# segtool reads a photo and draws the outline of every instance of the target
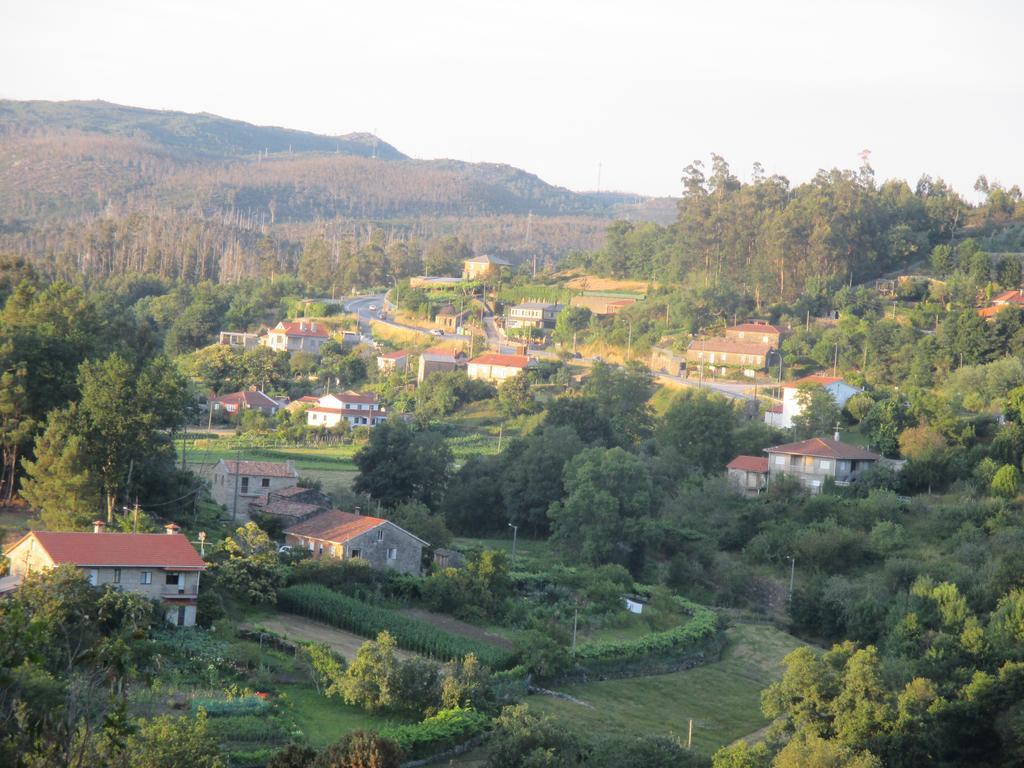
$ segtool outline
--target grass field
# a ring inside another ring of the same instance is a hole
[[[782,657],[803,644],[794,637],[766,625],[739,625],[728,630],[729,644],[721,661],[674,674],[564,686],[558,689],[590,704],[593,708],[550,697],[532,696],[527,701],[532,710],[547,713],[562,721],[567,728],[582,735],[603,734],[634,735],[639,733],[673,735],[686,739],[689,718],[694,720],[694,747],[706,755],[767,725],[760,711],[760,691],[782,674]]]
[[[561,561],[561,557],[554,551],[548,541],[528,539],[522,536],[517,537],[515,559],[512,558],[513,537],[512,530],[508,528],[508,535],[494,538],[476,538],[460,537],[453,539],[452,547],[462,552],[487,549],[502,551],[510,556],[513,570],[540,570]]]
[[[281,691],[286,694],[295,719],[310,745],[321,748],[337,740],[346,733],[358,729],[374,730],[390,725],[411,722],[409,720],[394,716],[372,715],[357,707],[344,704],[340,699],[334,698],[328,699],[321,696],[310,686],[294,684],[281,686]]]

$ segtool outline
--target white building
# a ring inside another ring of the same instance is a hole
[[[303,320],[299,320],[291,322],[281,322],[274,328],[268,331],[265,344],[275,351],[304,352],[319,356],[321,346],[330,339],[330,334],[324,326],[315,322]]]
[[[365,394],[350,390],[341,393],[327,395],[319,399],[318,404],[306,411],[308,426],[331,428],[338,426],[345,419],[351,426],[364,426],[373,427],[387,420],[386,410],[379,402],[377,394],[373,393]]]
[[[820,386],[831,394],[840,410],[854,394],[859,394],[862,390],[847,383],[840,377],[820,375],[811,375],[783,385],[782,391],[783,395],[781,407],[777,406],[765,414],[765,422],[771,426],[782,428],[792,428],[794,417],[802,412],[802,407],[798,397],[800,388],[808,386]]]
[[[511,355],[488,353],[474,358],[467,363],[467,374],[470,379],[476,379],[500,383],[519,374],[528,368],[532,361],[527,355]]]

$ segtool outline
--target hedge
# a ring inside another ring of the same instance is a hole
[[[376,607],[315,584],[304,584],[288,587],[278,592],[278,608],[368,637],[376,637],[382,630],[391,633],[399,647],[433,658],[447,660],[462,658],[472,653],[484,664],[493,668],[502,668],[510,662],[510,653],[495,646],[447,633],[426,622],[407,617],[388,609]]]
[[[263,712],[270,707],[268,701],[258,696],[245,696],[232,699],[194,699],[191,703],[192,712],[195,713],[201,708],[205,710],[208,716],[212,718],[219,717],[257,714]]]
[[[489,726],[490,717],[470,708],[457,707],[440,711],[435,715],[415,724],[387,727],[379,731],[379,736],[395,741],[401,747],[407,759],[419,759],[432,756],[450,749],[463,743],[481,733]]]
[[[688,621],[669,630],[646,635],[640,639],[628,641],[601,641],[581,644],[576,650],[576,660],[581,663],[633,659],[649,656],[675,654],[696,649],[716,636],[720,628],[718,616],[708,608],[681,598],[677,598],[680,607],[692,616]]]

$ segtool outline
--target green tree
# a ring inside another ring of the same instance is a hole
[[[732,438],[736,420],[733,408],[725,398],[702,391],[695,394],[691,389],[676,395],[669,407],[657,436],[660,447],[674,457],[678,457],[687,464],[698,469],[706,474],[722,470],[727,462],[734,457]]]
[[[310,768],[400,768],[403,753],[396,743],[371,732],[357,730],[347,734],[338,741],[324,749],[311,764]]]
[[[1020,472],[1015,465],[1003,465],[996,472],[991,482],[991,493],[1002,498],[1010,499],[1014,498],[1019,494],[1021,481]]]
[[[342,686],[342,695],[346,703],[361,707],[371,712],[398,708],[402,705],[397,689],[399,663],[395,652],[396,646],[394,638],[387,632],[381,632],[376,639],[363,643],[357,651],[356,659],[348,666]]]
[[[551,427],[545,426],[511,445],[502,457],[503,469],[501,473],[500,488],[508,521],[524,527],[524,532],[546,534],[549,528],[547,512],[551,504],[562,498],[564,491],[564,468],[570,459],[584,449],[584,444],[570,427]]]
[[[300,647],[301,655],[308,665],[313,682],[318,694],[328,698],[335,696],[343,699],[343,694],[346,664],[345,659],[334,652],[329,646],[324,643],[311,642]]]
[[[103,512],[97,481],[90,474],[82,437],[75,431],[78,418],[77,406],[73,404],[65,409],[52,411],[48,418],[44,432],[35,443],[36,460],[21,459],[26,475],[22,483],[21,496],[38,512],[44,528],[50,530],[84,530]]]
[[[29,443],[36,429],[36,423],[30,414],[30,403],[26,386],[27,380],[27,370],[23,365],[0,373],[0,501],[10,502],[15,492],[20,455]]]
[[[837,768],[882,768],[882,762],[868,751],[856,751],[837,741],[825,739],[813,733],[799,735],[789,741],[772,762],[772,768]]]
[[[612,562],[625,564],[634,569],[642,565],[646,539],[645,525],[652,511],[654,502],[652,485],[646,465],[637,457],[619,448],[607,449],[591,448],[583,451],[567,463],[564,471],[565,499],[550,506],[549,514],[552,528],[552,542],[570,559],[594,565]]]
[[[195,717],[181,717],[163,716],[140,721],[136,732],[129,737],[125,745],[126,768],[179,768],[183,766],[198,768],[225,768],[225,764],[220,757],[216,742],[207,731],[206,714],[201,712]]]
[[[275,546],[267,534],[253,522],[249,522],[235,530],[235,535],[224,538],[214,559],[214,573],[219,583],[229,590],[254,603],[276,603],[276,589],[283,584],[284,577]]]
[[[536,408],[529,379],[525,374],[521,373],[502,382],[498,388],[498,401],[503,413],[510,418],[524,414],[530,413]]]
[[[582,746],[574,736],[548,716],[533,715],[525,704],[504,708],[495,722],[495,727],[488,745],[488,757],[484,768],[567,768],[577,765]]]
[[[611,423],[602,410],[598,401],[593,397],[565,395],[556,399],[548,404],[544,424],[553,427],[562,426],[571,427],[584,442],[609,447],[615,443]]]
[[[566,306],[558,315],[553,335],[556,340],[564,345],[574,344],[577,340],[577,334],[585,330],[591,322],[591,310],[585,307]]]
[[[597,362],[583,385],[583,395],[593,398],[599,405],[603,416],[607,419],[616,443],[623,447],[632,447],[653,434],[653,416],[648,402],[651,391],[651,373],[644,366],[636,361],[632,361],[625,366],[620,368]]]
[[[452,461],[451,450],[442,436],[430,430],[414,431],[402,422],[388,421],[374,428],[368,443],[355,454],[354,461],[360,472],[352,487],[358,493],[366,493],[390,507],[405,501],[418,500],[435,510],[444,495]]]
[[[830,392],[821,386],[813,385],[801,385],[798,389],[796,399],[800,409],[793,417],[793,427],[795,436],[800,440],[832,434],[840,420],[841,414],[834,398]]]

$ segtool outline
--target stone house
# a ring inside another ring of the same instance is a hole
[[[344,419],[351,427],[362,426],[374,427],[387,420],[387,414],[376,393],[361,393],[351,390],[340,393],[327,395],[319,399],[318,404],[306,411],[307,424],[314,427],[331,428],[338,426]]]
[[[48,569],[64,564],[71,564],[82,570],[92,586],[111,585],[118,590],[135,593],[159,602],[167,621],[178,626],[194,626],[200,576],[206,565],[192,544],[173,523],[165,526],[166,534],[138,533],[106,533],[103,521],[95,521],[93,532],[31,531],[4,551],[9,560],[12,577],[19,580],[31,572]]]
[[[502,259],[485,254],[472,257],[463,261],[463,279],[470,280],[484,279],[496,276],[500,271],[501,267],[506,267],[511,266],[509,262]]]
[[[331,498],[317,489],[296,486],[263,494],[250,502],[248,510],[250,515],[266,515],[291,522],[298,522],[330,510],[332,506]]]
[[[628,297],[611,294],[583,294],[571,297],[570,306],[588,308],[594,316],[610,316],[619,314],[620,312],[638,301],[637,297]]]
[[[319,356],[322,345],[330,339],[330,334],[324,326],[314,321],[298,320],[294,321],[283,321],[268,331],[265,344],[275,351],[304,352]]]
[[[747,341],[725,337],[711,337],[691,340],[686,352],[687,366],[698,370],[702,364],[715,368],[734,368],[752,371],[764,371],[776,358],[776,349],[773,345],[754,341]]]
[[[395,570],[406,574],[419,574],[422,566],[423,548],[429,546],[426,542],[387,520],[338,510],[334,510],[316,516],[285,529],[286,544],[307,549],[313,558],[362,559],[375,568]]]
[[[651,357],[649,366],[652,371],[664,373],[675,376],[681,376],[685,374],[687,360],[685,353],[679,353],[667,346],[656,346],[651,348]]]
[[[775,349],[779,349],[783,338],[788,330],[763,321],[749,321],[725,329],[725,337],[739,341],[743,341],[767,344]]]
[[[812,438],[801,442],[781,445],[765,449],[768,455],[769,469],[769,483],[782,476],[789,476],[798,479],[805,489],[812,493],[819,493],[825,481],[830,478],[838,485],[844,486],[856,481],[857,477],[882,459],[880,455],[857,446],[843,443],[836,439]]]
[[[735,458],[727,464],[727,478],[731,486],[745,495],[750,496],[756,496],[767,488],[769,476],[769,458],[741,455]]]
[[[446,304],[438,310],[434,319],[435,323],[447,332],[452,333],[456,332],[462,325],[470,313],[467,311],[459,311],[451,304]]]
[[[476,379],[500,383],[521,373],[531,365],[531,359],[525,355],[512,355],[487,353],[474,358],[468,362],[467,374],[470,379]]]
[[[434,373],[453,371],[466,365],[465,354],[440,347],[436,347],[428,349],[419,355],[417,382],[421,384],[429,376]]]
[[[291,460],[285,463],[226,460],[222,459],[213,467],[211,482],[211,494],[216,502],[224,506],[231,511],[238,509],[245,512],[251,502],[262,495],[296,486],[299,476]]]

